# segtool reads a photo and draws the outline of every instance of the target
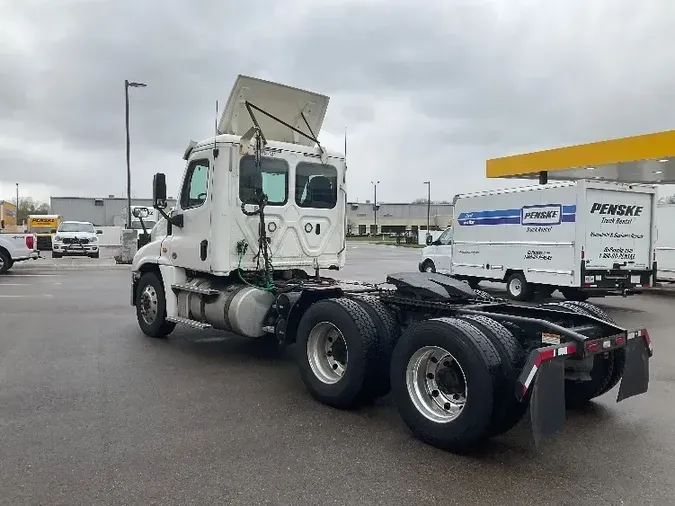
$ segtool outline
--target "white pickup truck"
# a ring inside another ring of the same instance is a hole
[[[15,233],[0,233],[0,274],[4,274],[17,262],[40,258],[37,248],[37,237],[35,234]]]

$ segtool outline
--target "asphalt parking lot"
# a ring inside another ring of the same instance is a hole
[[[565,432],[539,452],[529,442],[526,422],[488,445],[476,455],[460,457],[428,447],[411,436],[388,397],[369,407],[353,412],[336,411],[311,400],[301,383],[292,360],[292,351],[216,332],[177,329],[168,340],[151,340],[140,334],[129,301],[129,269],[104,258],[97,260],[83,258],[29,262],[0,277],[0,504],[17,505],[191,504],[284,505],[570,504],[675,504],[675,346],[671,337],[675,325],[674,298],[646,296],[597,300],[624,326],[648,325],[655,349],[648,394],[615,404],[616,388],[582,412],[569,412]],[[378,282],[389,272],[416,269],[419,250],[360,244],[348,246],[348,267],[339,277]]]

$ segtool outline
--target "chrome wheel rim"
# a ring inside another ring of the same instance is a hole
[[[156,289],[151,285],[147,285],[143,290],[140,297],[140,304],[141,316],[146,324],[151,325],[154,323],[157,317],[158,299]]]
[[[411,356],[406,369],[406,384],[409,396],[415,407],[423,416],[435,423],[447,423],[452,422],[460,416],[465,406],[468,391],[466,377],[460,363],[444,348],[436,346],[427,346],[418,350]]]
[[[341,331],[333,324],[329,322],[320,322],[313,327],[309,334],[307,345],[307,356],[310,367],[314,375],[322,382],[326,384],[335,384],[343,377],[347,369],[348,363],[348,353],[346,341]]]

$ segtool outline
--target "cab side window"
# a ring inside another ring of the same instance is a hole
[[[441,235],[438,240],[441,245],[450,245],[452,242],[452,229],[448,227]]]
[[[209,164],[208,160],[195,160],[190,163],[187,171],[181,195],[181,208],[184,210],[199,207],[205,202],[208,192]]]

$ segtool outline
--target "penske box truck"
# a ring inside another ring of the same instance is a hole
[[[423,271],[438,271],[466,281],[474,287],[482,280],[505,282],[510,297],[517,300],[531,300],[538,294],[547,298],[557,289],[569,300],[586,300],[589,296],[624,295],[639,293],[654,283],[657,269],[655,257],[657,191],[653,186],[600,181],[580,180],[458,195],[454,198],[455,214],[452,228],[436,241],[424,249],[419,268]]]

